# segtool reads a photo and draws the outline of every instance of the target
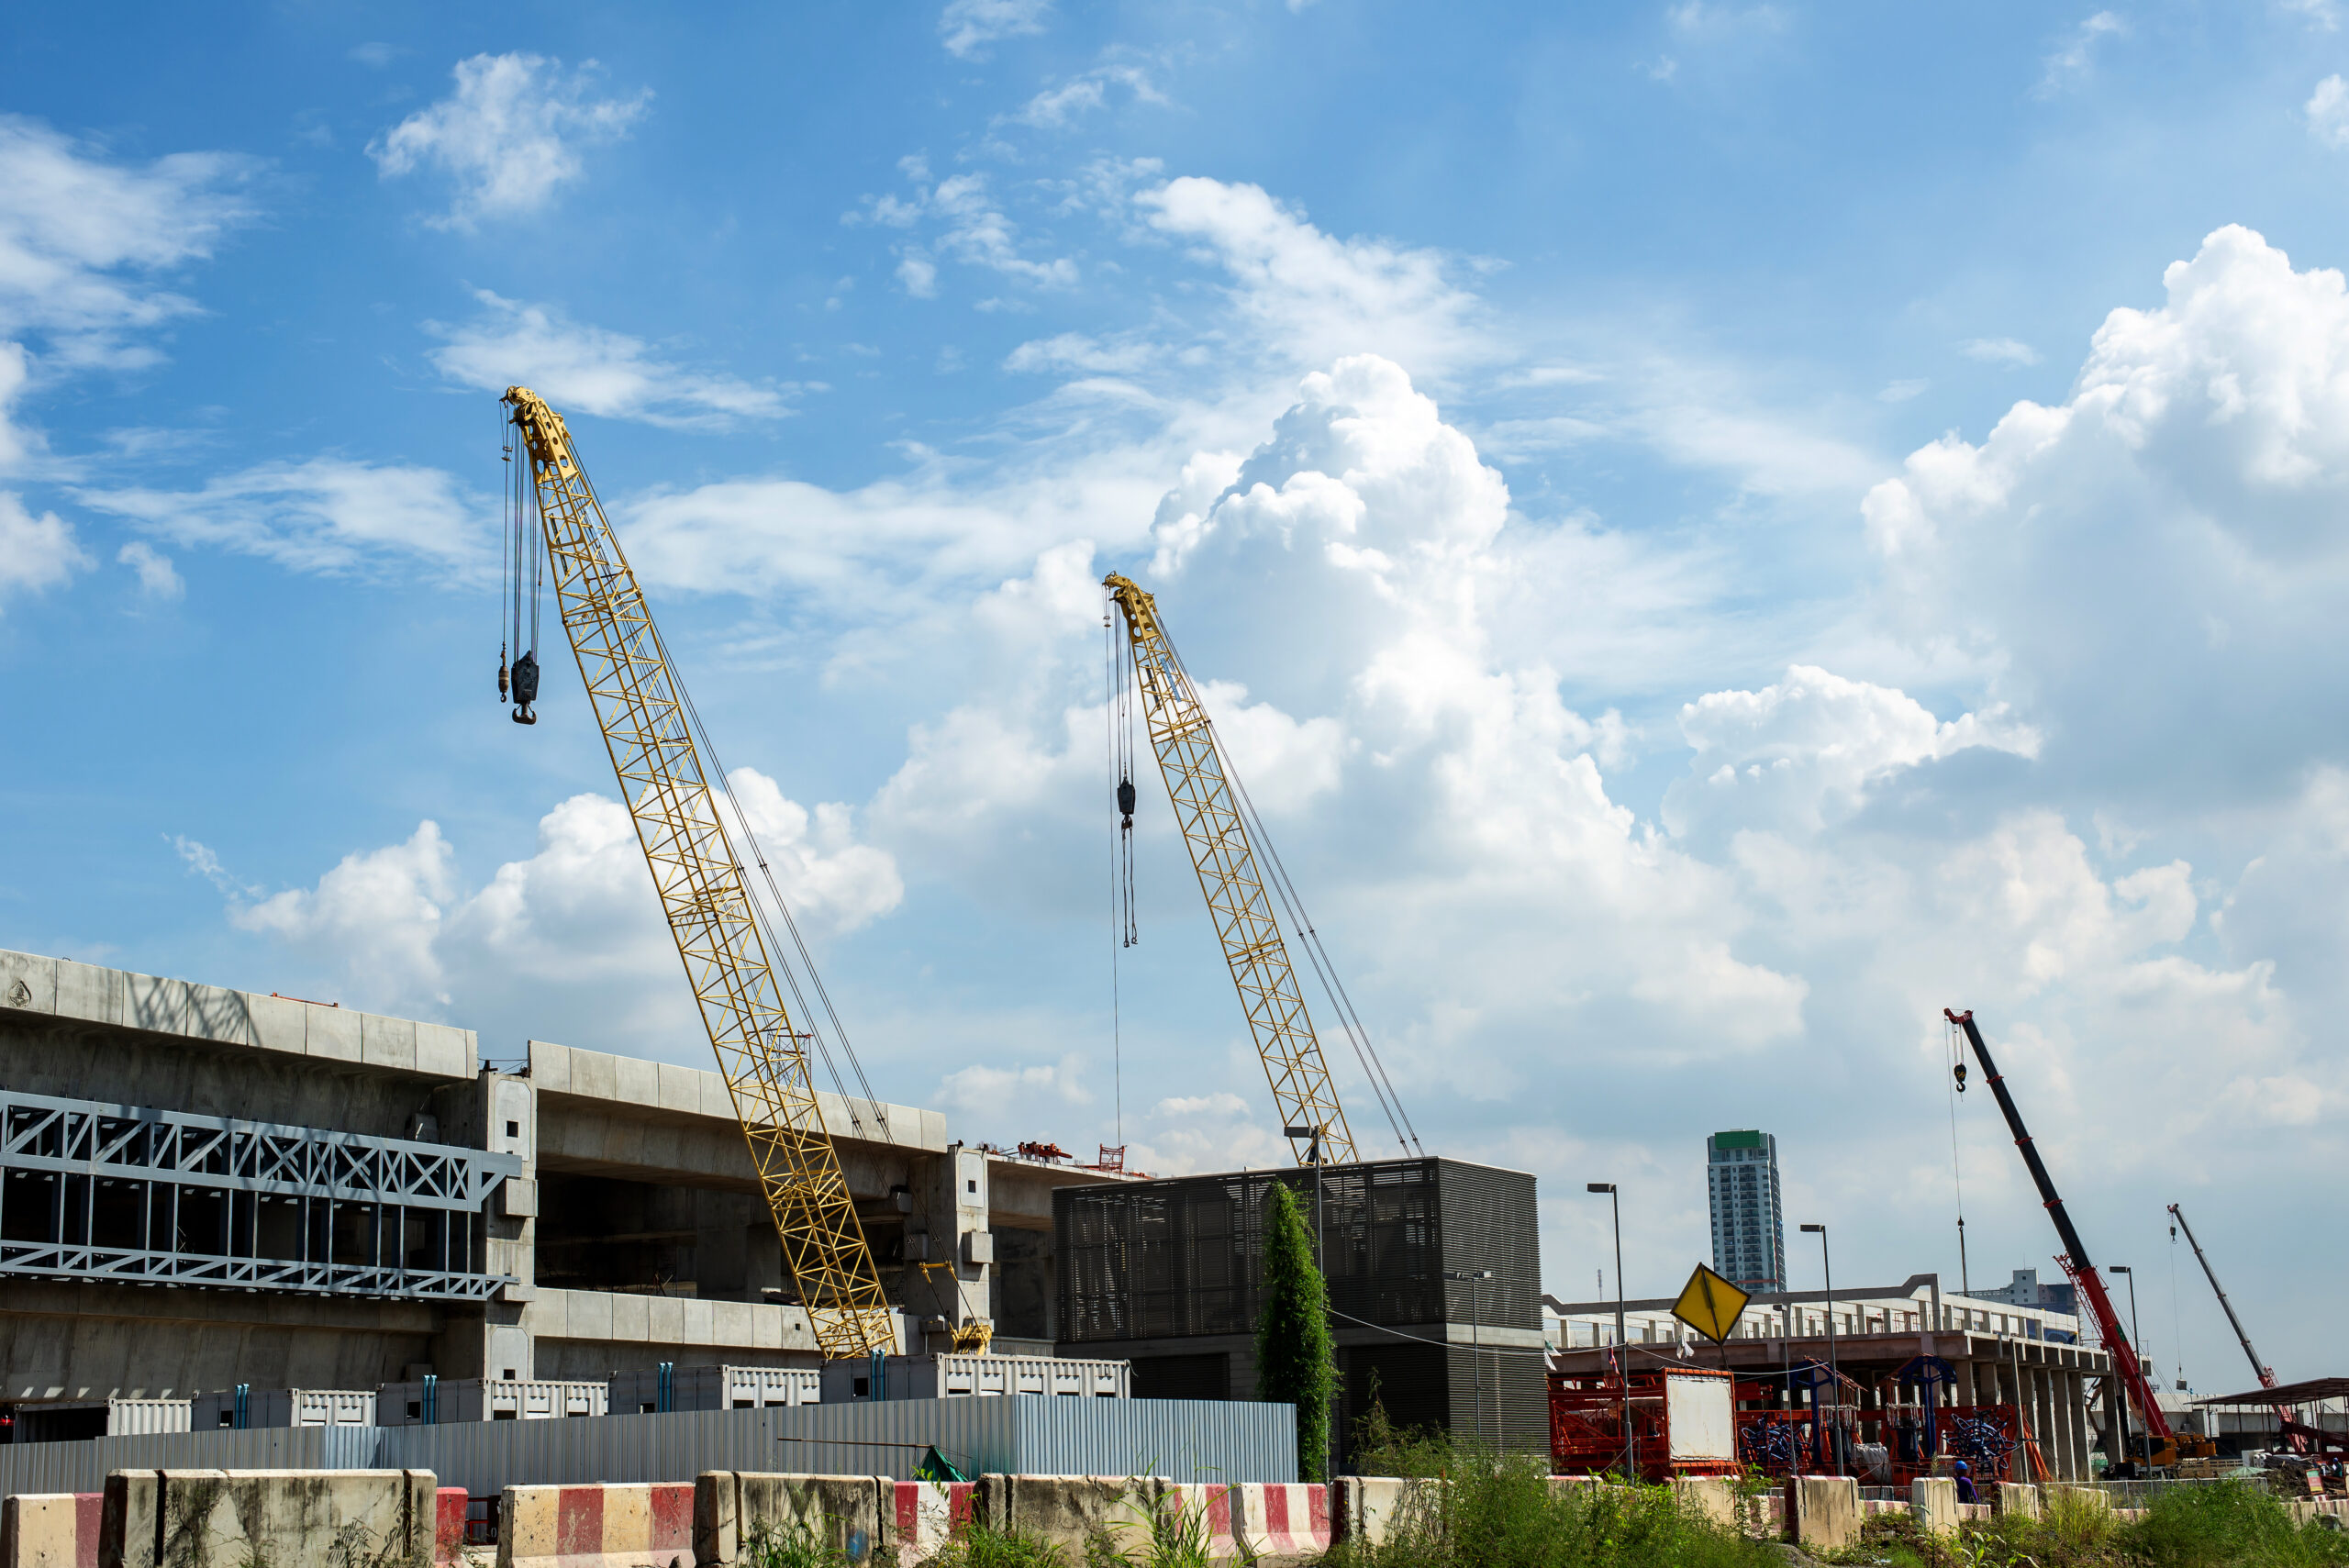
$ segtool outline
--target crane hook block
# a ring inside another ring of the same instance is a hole
[[[509,685],[509,676],[505,650],[501,647],[497,674],[497,689],[499,700],[503,703],[507,700]]]
[[[1959,1093],[1966,1092],[1967,1069],[1965,1063],[1959,1062],[1954,1067],[1955,1090]]]
[[[1120,780],[1117,788],[1117,805],[1124,819],[1122,826],[1130,828],[1137,800],[1135,786],[1130,778]]]
[[[537,698],[540,681],[540,668],[533,653],[526,651],[514,661],[511,673],[511,697],[515,706],[513,720],[520,724],[535,724],[537,719],[530,707]]]

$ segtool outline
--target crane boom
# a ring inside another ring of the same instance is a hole
[[[1944,1018],[1961,1029],[1978,1060],[2023,1160],[2065,1248],[2061,1262],[2087,1302],[2121,1381],[2156,1445],[2174,1449],[2175,1436],[2148,1382],[2102,1281],[2071,1220],[2010,1094],[1991,1058],[1970,1010],[1962,1014],[1945,1008]]]
[[[816,1095],[804,1040],[786,1010],[741,868],[708,786],[678,684],[636,577],[576,459],[563,420],[535,394],[518,385],[504,395],[527,452],[562,621],[649,868],[749,1147],[751,1159],[822,1354],[843,1357],[896,1349],[890,1307]]]
[[[2185,1219],[2180,1206],[2173,1203],[2167,1208],[2187,1238],[2263,1389],[2276,1387],[2277,1383],[2272,1369],[2262,1362],[2203,1250]],[[2273,1408],[2290,1446],[2297,1452],[2306,1451],[2304,1438],[2290,1429],[2296,1423],[2288,1408],[2280,1406]]]
[[[1324,1059],[1204,706],[1167,638],[1152,596],[1122,575],[1111,573],[1104,582],[1123,614],[1150,739],[1285,1128],[1319,1130],[1289,1138],[1297,1162],[1354,1162],[1355,1146]]]

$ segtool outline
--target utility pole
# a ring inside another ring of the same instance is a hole
[[[1613,1222],[1615,1260],[1617,1264],[1616,1364],[1621,1404],[1621,1426],[1625,1449],[1624,1459],[1627,1479],[1636,1476],[1635,1457],[1628,1380],[1628,1349],[1620,1241],[1620,1196],[1615,1183],[1586,1183],[1588,1194],[1609,1195]]]
[[[2129,1281],[2131,1306],[2131,1336],[2133,1350],[2143,1359],[2143,1341],[2139,1329],[2133,1270],[2128,1265],[2108,1265],[2110,1273],[2127,1274]],[[2139,1474],[2141,1478],[2152,1468],[2152,1433],[2149,1423],[2143,1432],[2143,1454]],[[2118,1402],[2121,1409],[2125,1433],[2127,1402],[2125,1398]]]
[[[1820,1240],[1825,1280],[1826,1314],[1830,1355],[1830,1391],[1835,1413],[1833,1423],[1834,1437],[1830,1446],[1840,1474],[1844,1467],[1841,1408],[1840,1375],[1837,1359],[1835,1317],[1833,1307],[1831,1270],[1827,1227],[1823,1224],[1806,1223],[1799,1226],[1800,1232],[1819,1234]]]
[[[1472,1327],[1472,1355],[1474,1359],[1478,1436],[1484,1436],[1484,1409],[1480,1329],[1481,1316],[1477,1285],[1495,1277],[1494,1270],[1486,1269],[1475,1271],[1447,1271],[1444,1277],[1449,1280],[1467,1283],[1470,1286]],[[1498,1433],[1495,1432],[1496,1451],[1499,1448]]]

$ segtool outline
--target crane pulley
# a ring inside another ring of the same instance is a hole
[[[1287,907],[1298,936],[1406,1155],[1417,1151],[1417,1137],[1262,827],[1163,626],[1152,596],[1125,576],[1111,573],[1103,585],[1123,618],[1134,682],[1140,687],[1149,737],[1295,1157],[1299,1163],[1353,1162],[1359,1156],[1295,973],[1273,899]],[[1118,792],[1122,833],[1129,834],[1135,798],[1130,777],[1120,776]]]
[[[562,622],[665,915],[748,1145],[751,1160],[821,1353],[833,1359],[896,1350],[891,1309],[817,1097],[805,1041],[786,1007],[762,922],[694,740],[697,725],[635,576],[578,461],[562,418],[531,390],[515,386],[503,398],[521,443]],[[536,662],[527,651],[513,669],[514,701],[523,706],[536,697]],[[518,706],[517,722],[536,722]]]

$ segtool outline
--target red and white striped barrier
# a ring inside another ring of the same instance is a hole
[[[507,1487],[503,1496],[497,1559],[498,1568],[694,1568],[694,1483]]]
[[[98,1568],[103,1493],[28,1494],[6,1496],[0,1518],[0,1568]]]
[[[1262,1554],[1276,1557],[1322,1555],[1331,1547],[1331,1515],[1329,1486],[1317,1484],[1264,1484],[1246,1486],[1246,1492],[1257,1495],[1249,1512],[1258,1536],[1255,1544]]]
[[[1235,1528],[1246,1528],[1245,1500],[1241,1486],[1229,1484],[1187,1484],[1163,1483],[1159,1507],[1167,1514],[1186,1521],[1194,1517],[1203,1518],[1208,1553],[1211,1558],[1221,1559],[1242,1555]]]
[[[469,1497],[465,1488],[437,1488],[432,1562],[437,1565],[452,1565],[462,1568],[466,1562],[463,1548]]]
[[[940,1554],[974,1518],[973,1483],[895,1482],[893,1540],[902,1562],[919,1562]]]

